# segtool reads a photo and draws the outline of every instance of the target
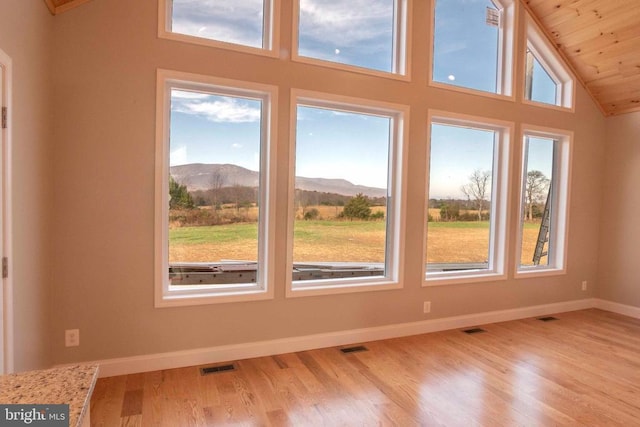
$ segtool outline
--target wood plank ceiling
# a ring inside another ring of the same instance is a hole
[[[611,115],[640,110],[640,0],[524,0],[526,4],[561,54],[577,74],[585,87],[597,102],[606,115]]]
[[[640,111],[640,0],[521,0],[547,34],[561,55],[574,71],[583,85],[599,105],[605,116],[635,111]],[[87,2],[91,0],[44,0],[53,15],[58,14]]]
[[[91,0],[44,0],[50,11],[54,15],[61,13],[78,6]]]

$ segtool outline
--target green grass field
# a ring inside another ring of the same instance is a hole
[[[384,262],[385,229],[386,221],[340,221],[319,220],[315,221],[296,221],[294,232],[294,262],[326,261],[361,262]],[[239,223],[229,225],[173,228],[169,230],[170,248],[170,262],[207,262],[233,259],[238,260],[255,260],[257,256],[257,236],[258,232],[256,223]],[[428,227],[429,250],[426,261],[430,263],[451,262],[485,262],[488,256],[489,222],[429,222]],[[525,223],[522,264],[530,265],[539,227],[539,223]]]

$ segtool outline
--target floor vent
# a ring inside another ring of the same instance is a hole
[[[357,346],[341,348],[340,351],[345,354],[359,352],[368,351],[368,349],[364,346],[360,345],[358,346]]]
[[[537,319],[544,322],[554,321],[559,319],[558,318],[551,316],[546,316],[548,317],[542,317]]]
[[[467,334],[472,334],[483,333],[487,331],[481,328],[470,328],[472,329],[468,329],[461,331]]]
[[[200,368],[200,372],[202,376],[216,373],[232,371],[236,370],[236,368],[234,364],[225,364],[227,365],[222,365],[206,367]]]

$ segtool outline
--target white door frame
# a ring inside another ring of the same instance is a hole
[[[0,278],[0,375],[14,372],[13,346],[14,342],[13,312],[12,262],[11,251],[12,247],[11,224],[11,115],[12,59],[0,48],[0,107],[7,107],[7,128],[3,129],[0,127],[0,252],[0,258],[7,257],[9,274],[7,278]],[[0,261],[0,272],[2,270]]]

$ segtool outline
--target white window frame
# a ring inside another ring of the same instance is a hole
[[[13,59],[0,48],[0,107],[7,107],[7,127],[0,130],[0,186],[0,199],[1,237],[0,242],[2,254],[7,260],[7,268],[9,272],[13,272],[13,206],[12,202],[13,186],[13,176],[11,166],[13,162],[12,112],[13,108]],[[15,341],[14,300],[14,287],[13,274],[1,280],[3,286],[0,290],[0,346],[0,375],[14,373],[14,345]]]
[[[570,202],[572,151],[573,131],[554,129],[531,125],[523,124],[520,140],[521,144],[520,154],[521,156],[519,176],[519,216],[517,222],[518,231],[516,241],[515,278],[521,278],[565,274],[566,270],[569,222],[569,208]],[[552,186],[550,190],[552,194],[552,209],[550,218],[551,230],[549,252],[548,265],[528,266],[521,266],[522,246],[522,225],[525,208],[524,195],[525,189],[526,151],[526,137],[543,138],[555,140]]]
[[[275,240],[274,236],[275,180],[275,168],[272,164],[275,158],[277,119],[276,115],[277,95],[277,88],[273,86],[160,69],[157,73],[156,136],[155,207],[155,307],[162,307],[269,299],[273,298]],[[258,275],[255,283],[222,285],[171,286],[169,282],[168,239],[168,215],[169,149],[171,88],[191,90],[226,96],[247,97],[262,100],[261,147],[260,174],[258,260]]]
[[[291,98],[291,124],[289,170],[289,189],[287,245],[287,278],[286,297],[297,297],[394,289],[402,288],[403,274],[401,263],[404,259],[407,158],[406,149],[408,145],[409,106],[296,89],[292,89]],[[298,106],[315,107],[347,112],[383,116],[391,119],[390,143],[389,153],[388,200],[385,264],[385,276],[319,280],[293,281],[292,275],[293,267],[293,245],[295,213],[295,181],[297,114]]]
[[[512,0],[490,0],[501,9],[498,42],[499,50],[498,54],[496,91],[495,93],[472,88],[465,87],[434,80],[434,66],[435,60],[434,53],[436,16],[435,12],[436,0],[431,0],[431,7],[432,21],[430,27],[429,85],[449,90],[495,98],[515,101],[514,91],[515,45],[517,23],[516,18],[517,16],[516,9],[518,1]]]
[[[394,23],[393,46],[392,71],[388,72],[360,66],[335,62],[318,58],[303,56],[298,53],[299,47],[299,36],[300,0],[294,0],[292,36],[292,48],[291,57],[292,61],[342,70],[407,81],[410,81],[411,59],[411,45],[410,41],[411,27],[411,12],[413,0],[394,0]]]
[[[250,46],[178,33],[171,31],[172,23],[172,0],[158,0],[158,36],[159,38],[200,45],[217,48],[232,50],[240,52],[273,57],[279,57],[280,29],[280,16],[281,0],[264,0],[263,27],[263,48]]]
[[[530,50],[534,56],[556,84],[556,99],[555,104],[551,104],[543,102],[527,99],[526,88],[526,84],[523,84],[523,103],[543,107],[565,110],[575,111],[575,102],[574,104],[576,86],[575,80],[556,51],[550,44],[547,38],[531,16],[527,13],[525,22],[526,30],[526,45],[523,49],[525,65],[527,50]]]
[[[489,264],[487,269],[444,272],[427,272],[427,264],[426,259],[428,250],[427,221],[428,205],[430,197],[428,193],[430,177],[430,161],[428,161],[428,170],[426,178],[426,199],[423,237],[424,249],[422,256],[424,286],[434,286],[502,280],[507,279],[506,264],[507,232],[508,226],[508,210],[510,195],[510,163],[512,139],[515,123],[480,117],[435,110],[429,110],[428,119],[429,127],[427,149],[427,154],[430,159],[431,147],[431,129],[433,124],[437,124],[470,128],[496,132],[496,139],[494,143],[493,163],[494,173],[492,177],[492,196],[491,219],[494,223],[490,230],[489,253]]]

